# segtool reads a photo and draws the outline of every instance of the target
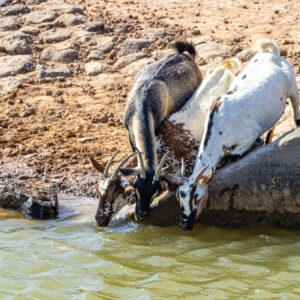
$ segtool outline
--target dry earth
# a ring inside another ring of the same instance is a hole
[[[298,0],[288,1],[271,0],[251,1],[222,1],[142,0],[129,1],[121,0],[111,1],[79,0],[34,0],[22,1],[0,0],[1,9],[0,28],[0,150],[0,180],[15,179],[39,182],[56,182],[61,189],[79,194],[93,194],[97,175],[89,161],[89,156],[94,155],[103,166],[118,147],[121,151],[115,162],[117,163],[131,151],[127,138],[127,133],[122,124],[122,117],[128,93],[132,85],[135,74],[144,66],[163,57],[174,40],[192,39],[198,51],[197,61],[202,71],[215,66],[224,58],[237,55],[246,63],[248,50],[252,41],[263,35],[276,40],[280,47],[281,53],[293,65],[300,87],[300,4]],[[289,105],[275,132],[275,138],[294,127],[291,105]]]

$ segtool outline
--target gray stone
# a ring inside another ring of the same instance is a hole
[[[31,26],[27,26],[22,28],[19,30],[23,33],[31,35],[36,36],[40,33],[40,30],[38,28]]]
[[[150,28],[142,31],[142,36],[144,36],[150,38],[163,38],[168,36],[172,37],[176,36],[175,35],[173,31],[173,30],[165,28]]]
[[[148,54],[141,52],[139,53],[132,54],[125,56],[123,56],[118,59],[114,65],[114,69],[118,69],[123,68],[132,63],[143,58],[148,57]]]
[[[15,34],[5,37],[4,41],[4,45],[7,53],[14,55],[31,54],[32,52],[30,46],[32,42],[32,37],[29,35],[22,33],[15,33]]]
[[[88,76],[94,76],[98,75],[107,71],[111,71],[111,67],[106,64],[97,62],[90,62],[85,65],[85,69],[87,73]]]
[[[57,20],[57,21],[62,23],[68,26],[74,26],[85,23],[87,21],[87,17],[83,15],[77,15],[68,14],[64,15],[61,15]]]
[[[3,7],[8,5],[13,1],[11,0],[0,0],[0,7]]]
[[[6,52],[12,55],[16,55],[31,54],[32,52],[31,48],[30,47],[26,41],[22,40],[18,40],[20,41],[15,41],[11,43],[5,43],[5,46]]]
[[[300,174],[300,127],[284,135],[272,143],[264,147],[258,148],[240,160],[221,169],[214,175],[209,185],[209,197],[206,208],[201,214],[197,222],[208,225],[234,228],[261,224],[265,224],[281,228],[288,228],[293,229],[300,228],[300,186],[299,182]],[[175,197],[175,193],[160,197],[151,204],[151,208],[147,223],[162,226],[174,225],[179,223],[179,218],[180,210],[178,202]],[[134,206],[127,206],[113,219],[117,220],[121,217],[125,217],[128,213],[132,216],[134,210]]]
[[[71,77],[72,75],[71,71],[70,70],[67,65],[62,65],[52,68],[54,67],[49,67],[42,65],[37,65],[36,69],[37,71],[38,76],[40,79],[43,78],[49,77],[53,78],[60,77]]]
[[[166,49],[162,50],[156,50],[151,53],[153,58],[156,60],[159,60],[167,56],[168,55],[174,54],[174,49]]]
[[[20,83],[16,78],[12,77],[6,77],[8,78],[3,78],[0,82],[0,98],[7,96],[8,96],[14,93],[20,85]]]
[[[23,19],[28,22],[34,24],[38,24],[46,22],[51,22],[55,20],[58,16],[59,15],[55,12],[51,10],[40,10],[33,12],[23,16]]]
[[[91,50],[87,58],[89,59],[87,60],[103,60],[105,58],[104,53],[103,51],[97,50]]]
[[[78,51],[74,50],[69,48],[70,49],[64,49],[60,50],[54,49],[47,49],[43,51],[41,55],[41,59],[45,61],[52,61],[66,63],[70,63],[77,59],[78,55]]]
[[[0,29],[4,31],[18,30],[21,26],[22,22],[20,21],[18,17],[9,17],[2,19],[0,25]]]
[[[243,50],[236,55],[237,58],[242,62],[246,62],[250,60],[254,55],[253,51],[250,49],[245,49]]]
[[[82,25],[82,29],[89,32],[100,32],[104,30],[104,24],[101,22],[97,22],[93,21],[95,22],[86,22],[86,23]]]
[[[97,49],[94,50],[100,50],[104,53],[108,53],[115,48],[115,44],[118,40],[119,37],[116,35],[112,36],[106,37],[97,37],[96,39],[97,45]]]
[[[213,42],[209,42],[211,43],[206,43],[197,45],[196,48],[197,53],[200,59],[202,58],[203,59],[210,62],[211,61],[215,58],[218,57],[222,57],[228,53],[232,48],[232,47],[226,45],[220,44]]]
[[[145,48],[149,48],[150,46],[154,41],[152,40],[144,40],[132,38],[127,38],[121,45],[120,47],[119,54],[122,56],[135,53]]]
[[[4,56],[0,57],[0,77],[5,77],[10,76],[14,74],[18,74],[25,73],[32,71],[34,67],[34,61],[32,57],[28,55],[20,55],[16,56]]]
[[[27,0],[26,3],[28,5],[38,5],[42,3],[47,2],[47,0]]]
[[[64,41],[68,39],[72,36],[72,31],[66,29],[63,29],[53,32],[46,31],[42,36],[42,39],[47,43],[52,43]]]
[[[56,217],[58,214],[58,202],[57,191],[55,185],[51,184],[46,184],[40,185],[28,183],[15,182],[13,183],[0,183],[0,207],[8,209],[12,209],[17,210],[24,214],[25,216],[30,218],[47,219]]]
[[[154,59],[152,58],[144,58],[127,65],[122,71],[122,72],[128,75],[130,75],[134,76],[142,69],[148,65],[154,62]]]
[[[71,7],[65,11],[69,14],[78,14],[85,15],[85,14],[81,8],[77,7]]]
[[[3,13],[4,16],[10,16],[14,15],[25,14],[30,12],[30,10],[27,6],[23,5],[12,5],[14,6],[7,7],[5,11]]]

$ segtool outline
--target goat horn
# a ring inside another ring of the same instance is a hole
[[[193,184],[197,185],[197,184],[199,181],[201,177],[208,167],[209,166],[205,166],[201,171],[197,173],[192,182]]]
[[[106,165],[103,175],[105,178],[107,177],[109,168],[113,160],[117,154],[119,150],[117,149],[111,157]]]
[[[113,174],[111,178],[114,179],[116,178],[121,168],[132,156],[136,155],[136,152],[133,153],[128,156],[118,165]]]
[[[144,164],[142,156],[140,151],[137,148],[138,159],[139,157],[140,173],[140,177],[144,179],[146,179],[146,173]]]
[[[167,151],[161,160],[157,168],[154,176],[153,181],[155,181],[159,180],[162,168],[168,155],[169,155],[170,151],[168,151],[168,153]]]
[[[185,166],[184,159],[182,156],[182,160],[181,173],[181,181],[183,181],[185,176]]]

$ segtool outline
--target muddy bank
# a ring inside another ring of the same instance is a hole
[[[254,151],[239,161],[235,163],[223,168],[216,173],[209,186],[209,196],[207,207],[197,221],[201,224],[233,228],[240,227],[249,226],[257,224],[267,224],[275,227],[292,229],[300,227],[300,129],[295,129],[268,145]],[[163,197],[152,204],[150,214],[146,222],[153,225],[166,226],[179,223],[180,208],[174,193],[167,197]],[[115,221],[128,215],[133,217],[134,206],[127,206],[114,217]]]

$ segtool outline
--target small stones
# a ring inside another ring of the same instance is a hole
[[[0,77],[6,77],[11,75],[16,74],[26,73],[32,71],[34,66],[34,61],[32,57],[28,55],[19,55],[17,56],[4,56],[0,57]]]
[[[91,142],[95,140],[94,138],[86,138],[82,137],[84,138],[78,138],[78,142],[83,143]]]
[[[148,54],[141,52],[139,53],[131,54],[129,55],[120,57],[117,61],[114,66],[114,69],[118,69],[123,68],[132,63],[143,58],[148,57]]]
[[[26,15],[22,18],[26,21],[33,24],[38,24],[46,22],[51,22],[55,20],[58,16],[59,15],[55,12],[51,10],[40,10],[33,12]]]
[[[28,108],[23,114],[22,116],[24,117],[28,117],[32,115],[35,115],[36,114],[36,110],[33,108]]]
[[[113,36],[97,38],[96,40],[97,44],[97,50],[99,49],[104,53],[108,53],[114,49],[115,44],[119,38],[119,36],[115,35]]]
[[[43,41],[47,43],[51,43],[60,42],[64,41],[68,39],[72,36],[72,31],[62,29],[64,30],[59,30],[55,32],[51,32],[47,31],[42,36]]]
[[[67,65],[64,64],[53,68],[42,65],[37,65],[36,69],[37,71],[38,76],[40,79],[48,77],[54,78],[59,77],[71,77],[72,75],[71,71],[70,70]]]
[[[69,8],[66,12],[69,14],[76,14],[85,15],[81,8],[77,7],[73,7]]]
[[[11,16],[16,15],[29,13],[30,11],[30,10],[27,6],[23,5],[12,5],[14,6],[6,7],[6,9],[3,13],[4,16]]]
[[[15,93],[17,89],[20,85],[20,82],[16,79],[13,77],[9,77],[2,79],[0,82],[0,97],[4,97]]]
[[[135,53],[145,48],[149,48],[150,46],[154,41],[150,40],[144,40],[132,38],[127,38],[121,45],[119,53],[122,56]]]
[[[97,75],[111,70],[110,66],[107,65],[103,63],[95,62],[90,62],[85,65],[85,69],[87,73],[88,76],[95,76]]]
[[[103,60],[105,57],[103,51],[97,50],[91,50],[87,58],[89,59],[87,60]]]
[[[238,53],[236,56],[241,62],[246,62],[250,60],[254,55],[253,51],[249,48],[250,49],[245,49]]]
[[[77,59],[78,55],[78,51],[74,50],[69,48],[69,49],[58,50],[54,49],[47,49],[43,51],[41,55],[41,59],[45,61],[52,61],[66,63],[70,63]]]
[[[86,23],[82,25],[82,29],[89,32],[99,32],[104,30],[104,24],[101,22],[86,22]]]

